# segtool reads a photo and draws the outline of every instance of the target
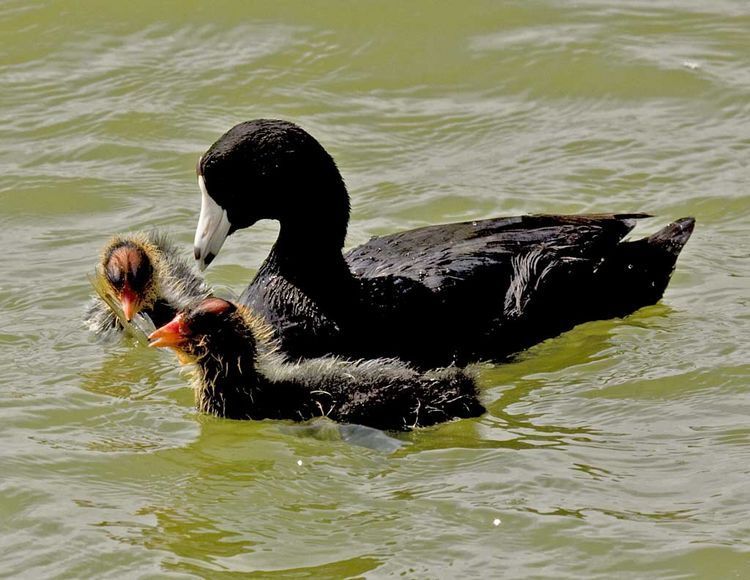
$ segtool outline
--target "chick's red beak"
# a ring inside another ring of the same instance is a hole
[[[187,330],[182,318],[181,315],[177,315],[172,321],[157,329],[148,336],[149,342],[149,346],[156,347],[170,347],[178,349],[186,343]]]
[[[137,294],[129,288],[125,287],[119,295],[119,297],[123,312],[127,321],[130,322],[135,314],[137,313],[138,299]]]

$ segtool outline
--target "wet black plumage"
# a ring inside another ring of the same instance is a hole
[[[113,236],[103,248],[93,283],[112,300],[120,305],[127,293],[133,301],[133,315],[140,312],[148,316],[157,327],[172,319],[180,309],[211,295],[211,291],[187,260],[165,234],[152,231]],[[93,296],[86,308],[85,324],[94,334],[102,335],[123,330],[123,326],[110,307],[101,296]]]
[[[291,122],[258,119],[235,126],[210,147],[198,164],[199,181],[207,194],[225,213],[230,233],[266,218],[280,221],[279,240],[239,300],[264,317],[274,328],[284,351],[294,358],[332,353],[355,357],[398,356],[426,366],[485,359],[498,359],[588,320],[622,316],[661,299],[681,250],[693,230],[694,218],[683,218],[650,237],[630,242],[622,240],[646,213],[578,216],[532,215],[432,226],[376,238],[342,255],[349,214],[349,194],[332,158],[314,138]],[[196,258],[208,264],[218,248],[196,246]]]
[[[420,372],[396,359],[348,361],[333,357],[317,358],[292,364],[269,344],[270,328],[247,309],[213,297],[182,313],[171,322],[153,333],[150,338],[155,346],[169,346],[176,349],[184,362],[196,363],[195,389],[197,406],[200,411],[231,419],[283,419],[301,421],[323,416],[339,422],[359,424],[386,430],[405,430],[432,425],[455,418],[477,416],[485,412],[478,400],[475,383],[471,375],[456,367]]]

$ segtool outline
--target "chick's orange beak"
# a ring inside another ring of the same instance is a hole
[[[128,288],[122,290],[119,296],[123,312],[127,321],[130,322],[135,314],[137,313],[137,308],[139,300],[135,292]]]
[[[149,342],[149,346],[156,347],[171,347],[177,349],[186,343],[186,329],[180,314],[170,322],[154,331],[148,336]]]

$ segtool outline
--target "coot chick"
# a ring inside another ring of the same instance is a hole
[[[196,403],[199,411],[231,419],[283,419],[301,421],[324,416],[338,422],[358,424],[385,430],[404,430],[432,425],[455,418],[480,416],[485,410],[477,399],[476,384],[465,371],[454,367],[420,373],[405,363],[394,359],[378,359],[352,362],[332,357],[311,359],[293,364],[273,349],[269,339],[271,332],[267,324],[245,308],[217,298],[208,298],[195,307],[181,312],[169,323],[153,332],[149,337],[152,346],[174,348],[183,363],[196,363],[195,389]]]
[[[357,357],[398,356],[426,366],[502,358],[585,321],[623,316],[661,299],[680,252],[694,228],[694,218],[682,218],[649,237],[633,241],[622,241],[645,213],[577,216],[531,215],[431,226],[376,238],[342,255],[350,209],[348,191],[332,158],[312,136],[291,122],[261,119],[238,124],[219,139],[199,160],[197,171],[203,201],[195,240],[195,256],[202,269],[212,261],[228,235],[265,218],[280,221],[280,234],[268,257],[239,299],[274,326],[283,350],[293,357],[310,357],[330,353]]]
[[[212,293],[198,274],[194,272],[187,260],[180,256],[177,249],[167,236],[156,232],[130,234],[113,236],[104,247],[92,282],[99,295],[93,297],[87,309],[84,321],[93,333],[102,334],[123,329],[123,323],[113,309],[121,310],[124,321],[129,322],[139,313],[147,314],[155,326],[161,326],[173,318],[180,309],[195,301],[208,297]],[[107,302],[113,302],[112,308]]]

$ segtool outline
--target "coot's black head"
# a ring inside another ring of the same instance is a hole
[[[207,298],[193,308],[182,311],[170,322],[153,332],[149,337],[150,345],[157,347],[170,347],[176,350],[181,359],[185,362],[204,359],[206,356],[216,360],[225,360],[234,365],[238,364],[237,357],[255,357],[256,343],[252,331],[242,314],[234,304],[219,298]]]
[[[132,317],[143,309],[152,306],[156,295],[156,288],[154,264],[147,248],[135,240],[116,238],[106,247],[102,257],[101,273],[106,283],[106,287],[112,297],[119,301],[126,319],[130,321]]]
[[[349,215],[349,201],[345,186],[333,159],[311,135],[293,123],[281,120],[259,119],[238,124],[218,139],[199,160],[197,167],[198,182],[202,193],[201,213],[195,239],[195,255],[202,269],[218,254],[225,238],[236,230],[250,226],[260,219],[280,220],[284,234],[326,238],[342,247]]]

